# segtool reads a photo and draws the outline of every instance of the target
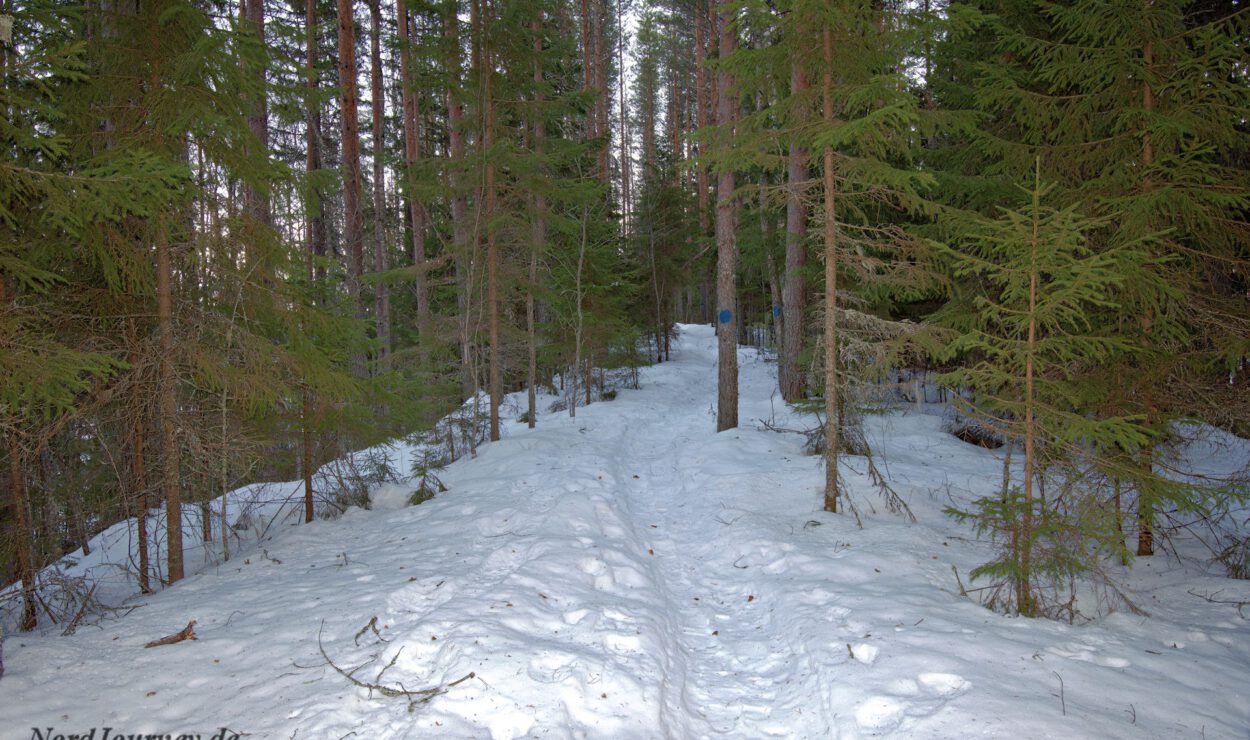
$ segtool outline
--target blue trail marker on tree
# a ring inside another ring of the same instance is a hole
[[[718,315],[719,323],[724,324],[728,324],[731,320],[733,315],[731,309],[721,309]]]

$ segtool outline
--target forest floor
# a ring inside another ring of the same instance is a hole
[[[741,350],[741,428],[715,435],[715,340],[709,327],[685,326],[671,361],[643,370],[640,388],[568,413],[542,414],[534,431],[510,419],[506,436],[440,473],[449,490],[420,506],[404,507],[402,486],[379,490],[374,510],[354,509],[335,521],[275,527],[264,543],[157,594],[131,600],[141,607],[62,637],[54,633],[8,636],[0,684],[0,738],[32,738],[32,727],[63,733],[198,733],[206,739],[223,728],[255,738],[540,737],[646,738],[757,737],[1152,737],[1245,738],[1250,736],[1250,614],[1227,602],[1250,602],[1250,582],[1229,580],[1198,562],[1159,554],[1116,574],[1147,617],[1121,612],[1079,625],[998,616],[960,593],[971,569],[990,558],[991,547],[942,511],[994,492],[1001,483],[1001,452],[980,449],[943,432],[941,416],[907,409],[865,419],[878,465],[918,518],[914,524],[884,510],[861,458],[847,457],[842,471],[864,520],[821,512],[822,461],[802,453],[802,436],[764,429],[815,425],[786,408],[774,391],[775,366],[753,350]],[[1194,456],[1211,467],[1245,464],[1247,447],[1214,434]],[[180,630],[192,619],[199,639],[144,650],[144,643]]]

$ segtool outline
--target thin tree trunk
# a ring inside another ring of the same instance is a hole
[[[1139,485],[1137,501],[1139,531],[1137,546],[1137,556],[1150,556],[1154,554],[1154,504],[1147,485]],[[1145,173],[1142,186],[1143,191],[1148,192],[1155,189],[1150,174],[1154,159],[1153,144],[1149,129],[1143,133],[1142,167]],[[1148,76],[1142,87],[1143,108],[1147,118],[1151,117],[1155,108],[1154,93]],[[1153,446],[1147,445],[1141,452],[1142,463],[1141,468],[1144,479],[1149,479],[1153,474]],[[1143,50],[1143,60],[1148,75],[1153,72],[1153,40],[1146,40]],[[1149,422],[1158,423],[1158,412],[1148,397],[1146,403]],[[1142,319],[1143,331],[1148,337],[1152,332],[1153,320],[1148,311]]]
[[[490,152],[494,142],[493,58],[486,30],[492,19],[489,3],[483,0],[477,21],[477,31],[480,47],[481,63],[479,68],[483,81],[482,104],[485,112],[481,140],[485,153],[484,218],[486,225],[487,249],[487,303],[486,307],[490,349],[488,373],[490,441],[500,440],[500,423],[499,412],[502,399],[502,351],[499,328],[498,291],[499,257],[497,231],[493,223],[497,198],[494,159]]]
[[[722,164],[719,174],[716,213],[717,269],[718,377],[717,432],[738,427],[738,388],[736,292],[736,205],[734,201],[734,173],[727,162]],[[725,66],[721,66],[717,75],[717,124],[722,127],[723,147],[732,147],[732,126],[736,116],[736,98],[732,92],[733,79]],[[722,62],[732,54],[736,44],[734,23],[729,15],[733,10],[728,0],[718,0],[723,15],[719,22],[719,52]]]
[[[1141,557],[1154,555],[1154,506],[1153,497],[1148,489],[1149,485],[1144,481],[1153,476],[1153,446],[1146,446],[1141,449],[1139,455],[1139,467],[1144,480],[1138,485],[1137,498],[1138,537],[1136,554]]]
[[[396,0],[400,48],[400,65],[404,134],[407,193],[412,232],[412,253],[417,272],[414,278],[418,331],[421,342],[428,342],[431,329],[428,282],[428,277],[423,267],[426,259],[424,239],[424,226],[425,214],[417,193],[415,171],[421,157],[420,146],[419,114],[417,96],[411,76],[411,54],[412,34],[410,30],[406,0]]]
[[[313,470],[312,435],[311,427],[312,419],[312,395],[306,386],[302,393],[302,403],[301,424],[302,428],[301,443],[301,469],[304,491],[304,518],[306,523],[311,523],[315,517],[313,491]]]
[[[802,192],[809,178],[807,150],[792,139],[787,160],[786,247],[784,285],[782,291],[783,331],[779,370],[780,390],[784,400],[792,403],[802,400],[805,395],[805,385],[799,363],[803,350],[804,326],[807,298],[805,271],[807,259],[806,232],[806,211],[802,199]],[[796,61],[791,66],[791,96],[798,95],[809,86],[800,64]]]
[[[1035,180],[1032,197],[1032,231],[1030,240],[1029,305],[1026,352],[1025,381],[1025,417],[1024,506],[1019,518],[1018,557],[1020,568],[1016,581],[1017,589],[1017,609],[1021,615],[1034,616],[1034,606],[1031,591],[1031,540],[1033,512],[1033,485],[1035,473],[1035,395],[1034,390],[1035,366],[1034,359],[1037,343],[1037,327],[1038,260],[1040,224],[1040,189],[1040,158],[1036,161]]]
[[[159,368],[160,390],[159,415],[162,443],[162,488],[166,507],[168,580],[171,585],[184,577],[182,534],[181,497],[179,478],[180,457],[176,436],[177,413],[176,380],[173,358],[174,347],[172,305],[172,272],[168,237],[163,219],[158,217],[156,228],[156,269],[160,357]]]
[[[667,334],[662,307],[662,295],[659,282],[653,221],[648,223],[648,240],[655,313],[657,363],[664,360],[664,338]]]
[[[575,277],[576,321],[575,330],[575,353],[570,375],[571,389],[570,395],[569,412],[570,417],[575,417],[578,394],[578,374],[582,348],[584,323],[582,299],[582,280],[584,261],[588,243],[588,221],[589,215],[587,207],[583,206],[582,212],[580,237],[577,267]]]
[[[380,273],[386,270],[386,227],[387,221],[385,193],[385,173],[383,160],[385,111],[381,54],[381,13],[380,0],[370,0],[371,111],[372,115],[373,223],[374,249],[374,271]],[[379,280],[375,286],[375,321],[378,344],[377,360],[379,369],[385,366],[386,358],[390,351],[389,312],[389,289],[384,281]]]
[[[131,411],[134,415],[132,429],[131,485],[137,505],[137,544],[139,564],[138,585],[142,594],[151,593],[150,575],[151,570],[149,557],[150,547],[148,540],[148,516],[149,502],[144,451],[145,442],[144,411],[140,394],[134,393],[135,408]]]
[[[527,378],[528,428],[534,428],[536,423],[537,345],[535,313],[535,292],[538,281],[538,257],[546,242],[546,224],[545,220],[546,198],[541,192],[536,191],[533,197],[534,219],[532,230],[532,242],[529,269],[529,284],[526,294],[526,315],[528,358]],[[543,171],[543,157],[545,134],[542,105],[543,95],[541,9],[538,16],[531,23],[534,55],[533,81],[535,85],[535,103],[533,127],[534,151],[539,170]]]
[[[149,576],[150,571],[147,519],[149,503],[145,457],[145,395],[137,384],[135,391],[130,394],[130,449],[130,496],[135,500],[138,560],[138,583],[141,593],[151,593]],[[126,321],[127,341],[130,347],[129,359],[132,367],[138,367],[142,359],[142,353],[135,321],[132,317]]]
[[[352,0],[336,0],[338,16],[338,38],[341,121],[340,125],[343,168],[344,244],[348,259],[347,288],[358,318],[364,318],[364,306],[362,301],[363,247],[362,177],[360,153],[355,35]],[[363,355],[356,354],[352,358],[353,371],[359,378],[367,374]]]
[[[267,112],[267,96],[265,90],[265,65],[257,64],[252,72],[260,84],[259,91],[247,117],[248,125],[261,148],[261,152],[252,154],[253,159],[262,160],[268,156],[268,142],[269,138]],[[269,199],[255,185],[244,181],[244,200],[246,213],[257,222],[267,225],[271,223]],[[242,0],[241,13],[245,18],[246,23],[257,35],[263,48],[265,44],[265,13],[264,0]],[[252,260],[256,259],[259,255],[252,254]]]
[[[593,42],[591,14],[589,0],[581,0],[581,16],[580,20],[582,37],[583,91],[590,92],[593,88],[593,80],[592,49]],[[597,117],[592,113],[587,115],[586,126],[586,140],[595,139]]]
[[[837,232],[833,149],[827,143],[824,147],[824,219],[825,279],[825,396],[826,428],[826,476],[824,498],[824,509],[835,513],[838,509],[839,490],[838,473],[839,421],[837,379]],[[834,108],[832,96],[832,31],[826,25],[823,31],[824,68],[823,75],[823,113],[826,124],[832,124]]]
[[[706,52],[704,47],[703,22],[697,5],[693,13],[696,78],[696,106],[697,126],[702,129],[709,125],[709,106],[706,93]],[[701,164],[696,167],[696,179],[699,237],[703,238],[708,234],[710,222],[709,193],[709,179],[706,165]],[[700,145],[700,155],[704,146]]]
[[[25,470],[17,432],[11,430],[8,436],[8,449],[10,461],[10,498],[15,517],[15,528],[14,545],[17,551],[17,577],[21,581],[22,613],[18,627],[23,631],[33,630],[37,625],[37,614],[35,598],[35,577],[33,531],[25,486]]]
[[[625,85],[624,33],[621,0],[617,0],[616,15],[618,37],[617,42],[617,58],[620,138],[621,137],[620,157],[622,192],[622,233],[626,233],[630,225],[632,210],[631,158],[629,144],[629,131],[627,123]]]
[[[306,168],[310,181],[307,186],[309,195],[306,207],[306,236],[307,246],[305,258],[307,278],[311,287],[316,276],[324,278],[325,268],[315,260],[326,255],[326,236],[325,219],[319,191],[312,183],[312,177],[321,167],[321,108],[319,100],[319,74],[316,67],[317,39],[316,0],[306,0],[305,8],[306,58],[306,143],[307,151]],[[324,302],[324,292],[318,288],[317,293],[319,301]]]
[[[462,395],[467,399],[478,390],[474,378],[471,338],[470,296],[472,291],[471,276],[473,266],[469,257],[469,237],[467,213],[467,198],[462,184],[465,153],[464,108],[458,97],[455,86],[461,70],[460,46],[456,8],[453,3],[444,17],[445,47],[450,50],[446,66],[456,73],[449,77],[446,98],[448,113],[448,152],[450,163],[451,214],[453,241],[457,256],[456,263],[457,278],[460,289],[457,293],[457,305],[460,315],[460,339]]]
[[[611,203],[610,170],[609,164],[611,144],[611,137],[609,128],[608,103],[610,96],[606,81],[606,73],[607,55],[605,33],[607,6],[606,0],[595,0],[594,21],[595,46],[594,63],[594,83],[596,91],[595,113],[596,121],[596,132],[603,140],[597,153],[599,176],[605,188],[604,196],[607,202]]]

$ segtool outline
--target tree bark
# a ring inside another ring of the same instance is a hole
[[[386,270],[386,225],[385,172],[383,163],[385,110],[381,53],[381,13],[380,0],[370,0],[370,31],[372,136],[373,204],[374,271],[380,273]],[[389,289],[384,281],[379,280],[375,286],[375,322],[378,345],[377,357],[379,369],[383,368],[390,350],[389,313]]]
[[[1154,554],[1154,503],[1147,485],[1139,485],[1137,504],[1139,529],[1137,547],[1137,556],[1150,556]],[[1143,60],[1147,73],[1147,79],[1143,80],[1142,91],[1143,110],[1149,118],[1155,109],[1154,93],[1149,77],[1153,67],[1154,48],[1152,40],[1146,40],[1143,49]],[[1155,188],[1149,173],[1153,165],[1154,153],[1150,130],[1143,132],[1142,166],[1144,171],[1142,190],[1148,192]],[[1147,479],[1153,476],[1153,446],[1148,446],[1141,451],[1142,465],[1142,475]],[[1154,425],[1160,424],[1159,415],[1152,401],[1147,398],[1146,403],[1149,421]],[[1142,319],[1143,332],[1148,336],[1152,333],[1152,319],[1148,312]],[[1147,388],[1147,394],[1152,392]]]
[[[1017,543],[1017,553],[1020,570],[1016,580],[1017,592],[1017,610],[1021,615],[1034,616],[1035,612],[1031,589],[1031,536],[1033,525],[1033,485],[1035,473],[1035,365],[1034,360],[1037,343],[1038,258],[1040,225],[1040,199],[1041,191],[1039,158],[1036,165],[1036,178],[1032,194],[1033,218],[1030,242],[1029,303],[1025,366],[1025,437],[1024,494],[1023,509],[1020,513]]]
[[[304,515],[305,523],[310,523],[314,520],[313,469],[312,435],[311,431],[313,408],[311,391],[305,387],[302,392],[302,402],[301,469],[304,491]]]
[[[718,383],[717,432],[738,427],[738,375],[737,354],[736,277],[737,246],[736,241],[736,204],[734,200],[735,175],[726,158],[720,165],[716,210],[718,338]],[[733,80],[726,67],[722,65],[717,73],[717,123],[722,129],[722,145],[727,149],[732,146],[732,126],[736,116],[736,98],[732,92]],[[719,53],[722,63],[735,51],[735,25],[729,15],[733,11],[729,0],[718,0],[721,14],[719,21]]]
[[[406,0],[396,0],[400,48],[400,67],[402,94],[407,193],[412,232],[412,250],[414,265],[418,268],[414,281],[419,338],[423,343],[428,342],[431,329],[428,282],[428,276],[423,268],[426,258],[424,239],[425,213],[417,193],[415,169],[421,159],[420,144],[419,113],[416,91],[411,76],[411,50],[412,38],[406,4]]]
[[[444,17],[444,35],[448,51],[447,68],[455,72],[449,78],[446,93],[446,103],[448,111],[448,153],[450,160],[451,220],[456,259],[457,279],[460,289],[457,293],[457,305],[460,315],[460,350],[462,395],[467,399],[478,390],[474,379],[471,337],[470,297],[472,290],[469,257],[469,236],[467,214],[467,198],[462,185],[462,172],[465,156],[464,107],[457,94],[456,83],[462,69],[460,45],[456,5],[452,3]]]
[[[362,175],[360,153],[355,35],[352,0],[336,0],[338,17],[338,66],[340,90],[341,121],[340,126],[343,167],[344,245],[348,260],[347,288],[358,318],[365,318],[362,300],[363,248]],[[353,371],[362,378],[367,374],[363,356],[357,354],[352,357]]]
[[[176,432],[177,419],[176,378],[173,362],[174,345],[172,307],[172,273],[169,242],[163,218],[158,217],[155,236],[159,343],[160,349],[159,376],[160,394],[159,411],[162,445],[162,489],[166,506],[168,581],[171,585],[184,577],[180,480],[180,454],[177,443]]]
[[[807,150],[792,139],[787,160],[786,245],[784,283],[782,291],[783,332],[779,368],[779,385],[783,400],[793,403],[802,400],[805,395],[805,385],[799,363],[802,354],[807,297],[805,273],[807,258],[806,233],[806,210],[802,200],[802,193],[809,179]],[[792,64],[790,89],[792,96],[800,94],[809,86],[800,64],[797,60]]]
[[[611,203],[610,170],[609,166],[611,142],[608,111],[610,95],[606,81],[606,71],[607,55],[605,33],[607,6],[606,0],[595,0],[594,23],[595,44],[594,65],[594,83],[596,91],[595,113],[596,121],[596,132],[603,140],[597,153],[599,176],[605,188],[605,201]]]
[[[488,379],[490,401],[489,408],[490,441],[500,440],[500,422],[499,413],[503,395],[502,384],[502,351],[499,328],[498,287],[499,256],[497,230],[492,222],[495,214],[497,197],[495,165],[490,151],[493,146],[495,118],[493,94],[493,63],[492,50],[487,42],[486,26],[493,20],[488,16],[490,4],[483,0],[478,29],[481,46],[483,86],[484,123],[481,138],[482,146],[486,153],[485,172],[485,214],[487,245],[487,314],[490,348]]]
[[[532,230],[532,242],[529,269],[529,284],[526,294],[526,316],[528,355],[527,379],[528,427],[534,428],[536,423],[537,345],[535,313],[535,293],[538,281],[538,257],[546,241],[546,198],[539,190],[533,196],[534,219]],[[542,41],[541,27],[542,13],[540,9],[539,16],[530,23],[534,54],[533,79],[535,87],[534,119],[532,124],[534,153],[538,162],[537,166],[540,172],[544,170],[542,159],[544,151],[545,129],[542,106],[543,102]]]
[[[839,421],[837,379],[837,234],[834,159],[832,147],[826,143],[824,147],[824,222],[825,276],[825,356],[826,472],[824,499],[824,509],[835,513],[838,509],[839,490],[838,473]],[[832,30],[826,25],[823,31],[824,68],[823,75],[823,112],[825,124],[832,124],[834,108],[832,96]]]
[[[35,599],[35,579],[36,575],[34,563],[33,531],[25,486],[25,470],[17,432],[11,430],[8,436],[10,498],[15,518],[14,546],[17,551],[17,576],[21,583],[22,611],[18,627],[23,631],[33,630],[37,625],[37,613]]]
[[[619,111],[618,109],[621,142],[620,149],[621,182],[622,190],[622,234],[626,233],[630,225],[632,210],[632,190],[631,173],[632,167],[629,143],[629,132],[626,107],[625,84],[624,33],[621,0],[617,0],[616,15],[618,37],[617,42],[617,58]]]
[[[706,52],[704,46],[703,21],[697,5],[693,14],[696,72],[696,114],[698,127],[702,129],[709,125],[709,107],[706,92]],[[710,217],[709,198],[709,179],[706,165],[701,164],[696,167],[696,179],[699,237],[704,238],[708,234]],[[702,154],[702,145],[700,145],[700,154]]]
[[[306,171],[310,179],[321,167],[321,108],[319,100],[319,73],[316,67],[317,39],[316,0],[306,0],[305,8],[306,58],[306,144],[307,148]],[[315,278],[324,279],[325,267],[317,262],[317,258],[325,258],[327,240],[325,220],[319,191],[310,181],[308,185],[309,199],[306,205],[306,236],[307,246],[305,260],[307,278],[311,287]],[[320,302],[324,302],[324,293],[318,286],[317,295]]]
[[[247,117],[248,126],[261,148],[260,154],[251,154],[253,159],[263,159],[268,156],[269,135],[267,113],[267,97],[265,85],[265,68],[263,64],[257,64],[253,72],[259,84],[259,91],[252,105]],[[248,215],[258,223],[268,225],[272,222],[269,199],[254,184],[244,181],[244,207]],[[265,46],[265,15],[264,0],[242,0],[241,13],[250,29],[257,34],[262,46]],[[252,254],[252,260],[256,259],[259,255]]]

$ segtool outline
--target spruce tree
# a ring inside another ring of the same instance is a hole
[[[971,3],[951,9],[957,25],[943,66],[954,76],[943,84],[948,102],[979,112],[982,122],[956,162],[965,206],[978,207],[1002,191],[973,172],[1009,180],[1021,177],[1038,155],[1059,204],[1072,204],[1105,224],[1090,236],[1096,250],[1112,249],[1148,234],[1162,234],[1146,257],[1118,287],[1117,309],[1100,317],[1117,331],[1134,331],[1143,350],[1084,382],[1101,382],[1111,387],[1096,414],[1144,414],[1162,439],[1172,419],[1196,414],[1228,425],[1247,407],[1226,381],[1248,349],[1250,304],[1244,277],[1250,265],[1244,247],[1250,237],[1250,182],[1242,153],[1246,150],[1245,114],[1250,108],[1250,91],[1245,74],[1247,17],[1239,12],[1211,13],[1179,0],[1143,3],[1126,1],[999,6]],[[1163,504],[1188,505],[1159,481],[1149,448],[1138,451],[1136,472],[1119,471],[1137,492],[1140,555],[1153,552],[1155,510]]]
[[[1143,351],[1131,334],[1113,334],[1097,317],[1119,308],[1116,297],[1134,265],[1148,259],[1158,235],[1120,242],[1115,248],[1092,250],[1089,238],[1106,224],[1083,216],[1072,206],[1056,210],[1051,204],[1056,188],[1042,186],[1040,160],[1024,206],[1001,210],[997,218],[963,215],[956,242],[936,246],[950,262],[954,278],[975,278],[969,293],[949,305],[935,318],[958,333],[947,347],[947,358],[960,358],[960,366],[940,376],[941,382],[972,392],[971,400],[957,397],[956,404],[1003,438],[1023,441],[1023,477],[1016,482],[1006,468],[1003,496],[978,500],[974,512],[953,512],[1000,542],[999,558],[974,570],[972,576],[996,579],[988,602],[995,607],[1029,616],[1054,614],[1059,602],[1053,596],[1072,577],[1089,570],[1101,556],[1121,550],[1115,521],[1098,502],[1098,491],[1079,475],[1080,467],[1066,466],[1052,478],[1064,493],[1045,498],[1039,492],[1048,472],[1066,461],[1097,456],[1108,449],[1143,449],[1155,436],[1143,416],[1090,416],[1090,388],[1080,382],[1084,373]]]

